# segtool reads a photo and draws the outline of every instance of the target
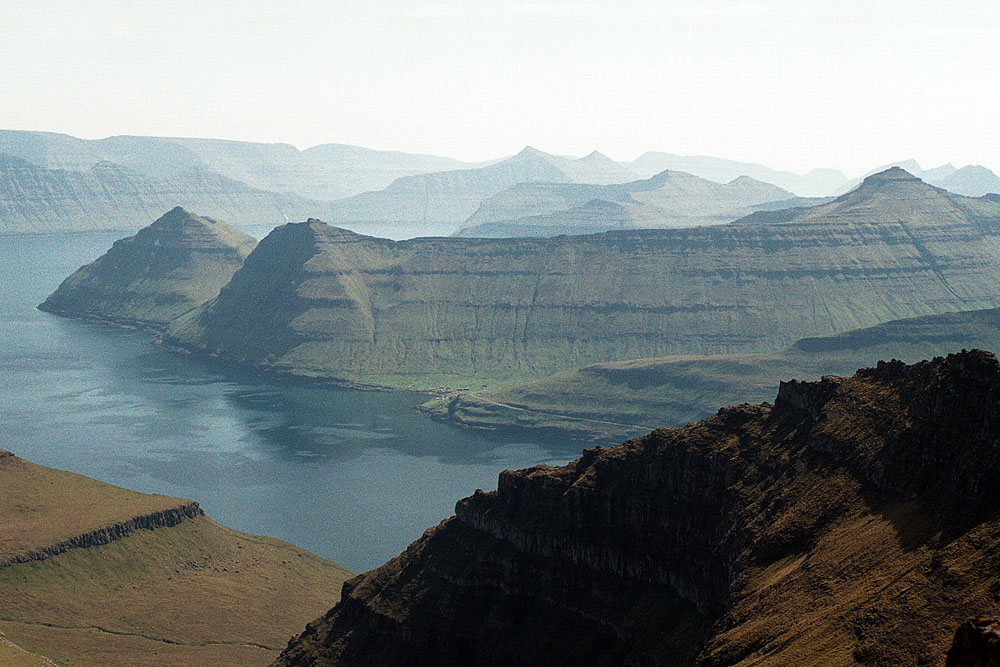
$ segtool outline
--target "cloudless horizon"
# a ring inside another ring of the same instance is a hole
[[[926,169],[948,162],[1000,167],[996,65],[1000,60],[1000,1],[974,0],[958,3],[799,3],[788,1],[626,2],[294,2],[281,5],[259,1],[199,3],[12,1],[0,17],[0,128],[59,132],[90,139],[114,135],[193,136],[292,144],[301,149],[328,142],[481,161],[515,153],[528,145],[556,154],[584,155],[596,149],[618,160],[632,160],[648,150],[753,161],[798,172],[828,166],[854,176],[891,161],[914,158]]]

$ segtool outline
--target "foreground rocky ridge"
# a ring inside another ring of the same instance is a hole
[[[147,667],[222,665],[239,667],[270,662],[290,632],[324,609],[351,573],[311,554],[281,541],[243,534],[212,522],[193,501],[130,491],[78,475],[33,464],[4,451],[0,454],[0,632],[22,649],[71,665]],[[27,653],[7,647],[0,641],[1,664],[42,664]]]
[[[994,607],[1000,593],[1000,465],[1000,365],[992,354],[975,350],[909,366],[889,361],[848,378],[828,377],[817,383],[783,383],[774,405],[738,405],[683,429],[661,430],[610,449],[589,449],[579,461],[557,468],[545,466],[501,474],[497,492],[476,494],[457,503],[455,516],[432,529],[394,560],[345,584],[342,601],[290,643],[275,665],[506,664],[763,665],[942,664],[955,628],[971,614]]]
[[[158,328],[214,297],[240,267],[257,243],[252,237],[220,221],[190,213],[180,207],[176,207],[133,236],[117,241],[106,254],[70,275],[38,308],[56,314],[93,319],[131,326]]]
[[[780,349],[803,337],[829,334],[895,319],[955,311],[1000,307],[1000,201],[959,197],[928,185],[898,169],[873,176],[855,191],[824,205],[717,226],[674,230],[647,230],[545,239],[415,239],[397,242],[363,236],[316,221],[282,226],[265,238],[217,298],[170,325],[168,344],[282,373],[364,384],[424,389],[446,386],[476,389],[570,371],[592,363],[685,354],[753,353]]]

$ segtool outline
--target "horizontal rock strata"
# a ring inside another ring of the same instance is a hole
[[[1000,202],[952,196],[899,171],[871,177],[856,191],[829,204],[802,210],[793,220],[748,222],[679,230],[648,230],[545,239],[419,239],[397,242],[363,236],[313,221],[281,227],[264,239],[219,297],[171,326],[169,343],[246,364],[287,372],[374,384],[428,389],[444,385],[475,387],[573,370],[594,363],[671,355],[746,353],[780,349],[801,338],[838,332],[899,318],[1000,306]]]
[[[872,665],[941,664],[956,626],[973,611],[995,603],[1000,578],[1000,364],[992,354],[976,351],[918,364],[884,363],[851,377],[782,385],[776,404],[726,408],[703,422],[674,430],[661,430],[610,449],[593,448],[570,465],[503,472],[496,492],[476,494],[457,503],[456,516],[429,530],[396,559],[345,584],[341,602],[294,639],[275,665],[504,664],[713,665],[864,664]]]

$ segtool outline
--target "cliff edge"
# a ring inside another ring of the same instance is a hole
[[[996,606],[1000,596],[1000,365],[992,354],[974,350],[912,365],[886,361],[846,379],[829,376],[817,383],[783,382],[775,403],[724,408],[713,417],[677,430],[660,429],[611,449],[592,448],[570,465],[501,472],[497,492],[478,493],[457,503],[455,516],[428,531],[397,558],[344,584],[341,602],[291,642],[274,665],[505,664],[688,665],[864,665],[943,664],[955,627],[972,614]]]

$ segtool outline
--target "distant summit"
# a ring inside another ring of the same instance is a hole
[[[975,198],[958,195],[928,183],[900,167],[892,167],[865,177],[857,187],[829,202],[812,207],[770,212],[757,212],[732,224],[763,223],[802,223],[844,226],[849,225],[868,228],[879,226],[898,229],[895,233],[908,234],[919,228],[928,231],[935,229],[948,229],[949,234],[983,219],[996,220],[1000,214],[997,203],[986,198]]]
[[[623,163],[628,168],[647,178],[666,169],[686,172],[703,178],[721,183],[728,183],[741,176],[748,176],[756,180],[772,184],[802,197],[828,196],[834,194],[847,178],[842,172],[832,169],[814,169],[805,174],[798,174],[774,169],[758,164],[742,162],[707,156],[687,156],[661,152],[647,152],[631,163]]]
[[[253,238],[223,222],[193,214],[181,207],[175,207],[133,236],[117,241],[107,253],[73,273],[38,308],[60,315],[102,320],[124,325],[157,328],[217,295],[257,244]]]
[[[1000,193],[1000,177],[986,167],[979,165],[968,165],[958,169],[949,163],[925,171],[915,160],[909,159],[883,166],[869,173],[864,177],[848,181],[841,186],[840,192],[845,193],[855,188],[866,178],[898,167],[929,184],[945,189],[952,193],[974,197],[978,197],[993,193]]]
[[[691,227],[729,222],[760,208],[803,205],[792,193],[743,175],[725,184],[697,177],[688,173],[666,170],[647,179],[621,184],[599,185],[536,183],[519,184],[485,201],[455,235],[470,237],[520,237],[593,233],[622,229]]]
[[[921,179],[899,166],[894,166],[887,169],[868,176],[864,179],[863,184],[874,184],[895,181],[921,181]]]
[[[479,207],[485,200],[517,184],[531,182],[593,184],[616,184],[636,180],[635,173],[599,154],[581,158],[570,158],[549,154],[527,145],[518,153],[504,160],[477,168],[453,170],[410,176],[398,179],[382,190],[367,192],[334,203],[331,223],[339,225],[362,225],[370,223],[389,223],[413,226],[422,225],[434,234],[449,234],[457,230]]]
[[[989,194],[1000,194],[1000,177],[988,168],[978,165],[969,165],[953,171],[946,177],[940,180],[936,184],[955,193],[977,197]]]

